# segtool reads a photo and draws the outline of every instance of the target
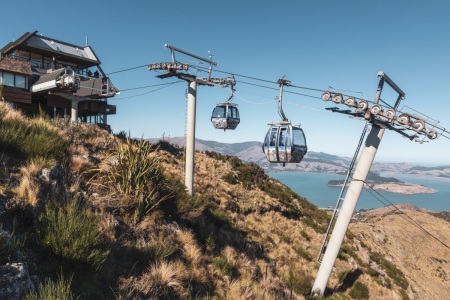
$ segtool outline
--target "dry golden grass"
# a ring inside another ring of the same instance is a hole
[[[388,209],[380,209],[370,212],[373,216],[365,222],[351,223],[351,230],[358,235],[360,240],[369,246],[374,251],[381,253],[404,273],[414,291],[419,297],[426,295],[431,299],[450,299],[450,284],[450,251],[422,230],[407,220],[413,220],[447,245],[450,243],[450,227],[446,221],[435,217],[425,212],[407,207],[398,206],[404,214],[393,213]],[[371,285],[371,292],[374,290]]]
[[[37,204],[38,200],[39,185],[36,181],[36,177],[41,171],[41,169],[33,163],[31,163],[28,165],[20,168],[20,173],[18,179],[20,184],[14,189],[18,197],[24,200],[32,206],[34,207]]]
[[[315,261],[323,236],[307,225],[302,218],[290,215],[285,205],[257,188],[246,189],[242,184],[230,184],[222,179],[223,175],[234,171],[229,162],[214,159],[201,153],[196,153],[194,191],[202,201],[202,208],[194,217],[186,218],[169,214],[165,211],[157,209],[135,222],[130,222],[114,210],[119,200],[100,189],[86,195],[87,200],[102,213],[101,229],[111,242],[126,247],[132,247],[155,255],[146,262],[152,264],[142,273],[122,280],[118,291],[123,299],[187,299],[192,298],[219,299],[289,299],[290,290],[286,282],[292,269],[298,274],[308,274],[302,279],[311,284],[319,266]],[[82,173],[89,164],[101,165],[109,157],[108,165],[114,165],[114,157],[109,155],[115,142],[109,134],[93,125],[64,123],[61,130],[73,143],[69,151],[72,155],[69,162],[72,173]],[[380,238],[380,248],[392,243],[392,260],[401,265],[412,262],[411,254],[400,253],[406,248],[393,240],[401,237],[401,232],[387,230],[382,217],[371,227],[372,233],[359,238],[369,245],[368,238],[376,240],[374,231],[382,230],[387,238],[387,242]],[[36,177],[42,168],[40,164],[30,165],[20,171],[17,195],[33,205],[37,203],[38,187]],[[150,157],[156,155],[162,164],[166,178],[174,177],[184,182],[182,153],[175,156],[166,151],[159,150],[151,153]],[[396,286],[391,290],[378,284],[371,276],[363,274],[357,279],[369,287],[372,299],[400,299]],[[338,272],[353,270],[358,267],[350,260],[337,260],[328,286],[336,289],[340,287]],[[438,268],[440,257],[436,255],[428,261],[443,282],[448,283],[448,273]],[[363,262],[368,254],[368,250],[356,242],[355,251]],[[415,248],[430,241],[412,233]],[[304,299],[304,297],[293,292],[292,299]],[[430,274],[422,272],[424,285]],[[338,299],[347,295],[339,294],[329,299]],[[435,232],[441,237],[446,238],[446,233]],[[214,218],[208,220],[207,213],[213,214]],[[216,246],[211,246],[208,238],[212,239]],[[122,270],[125,275],[133,270]],[[300,204],[293,204],[301,211]],[[444,267],[450,259],[445,258]],[[0,117],[3,108],[0,104]],[[307,253],[313,258],[308,259]]]
[[[2,119],[9,120],[17,119],[20,120],[25,120],[25,118],[23,114],[19,111],[14,109],[11,109],[9,105],[4,101],[0,101],[0,116]]]
[[[141,297],[148,299],[184,299],[187,295],[187,291],[184,282],[187,278],[188,273],[182,262],[178,261],[173,262],[161,261],[150,266],[147,271],[143,275],[136,279],[131,277],[131,280],[124,280],[121,289],[128,291],[127,295],[129,298],[133,298],[137,295],[141,295],[136,299],[142,299]]]
[[[194,266],[199,264],[203,258],[203,254],[200,247],[195,244],[184,244],[183,247],[185,249],[183,249],[185,256],[189,262],[191,266]]]
[[[82,156],[72,156],[70,160],[70,167],[73,172],[77,174],[80,174],[88,169],[90,165],[88,159]]]

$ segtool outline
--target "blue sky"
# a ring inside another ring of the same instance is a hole
[[[183,136],[185,128],[186,82],[180,82],[158,90],[161,86],[139,89],[132,88],[175,82],[175,79],[157,79],[156,75],[161,74],[143,67],[124,72],[113,72],[157,62],[170,61],[170,51],[163,46],[167,43],[207,59],[209,50],[217,64],[216,70],[263,79],[272,82],[284,75],[293,85],[323,90],[332,87],[360,92],[356,96],[373,101],[378,82],[376,77],[377,71],[384,71],[407,93],[403,104],[422,112],[439,121],[441,126],[450,128],[450,105],[446,89],[449,85],[450,47],[450,3],[446,1],[297,1],[96,1],[46,1],[22,1],[19,7],[13,0],[2,4],[2,28],[0,42],[2,46],[28,31],[38,30],[43,35],[82,46],[88,41],[100,59],[104,70],[122,93],[110,102],[117,105],[117,115],[108,118],[114,132],[125,130],[135,137]],[[235,101],[241,113],[241,123],[235,131],[223,131],[214,129],[210,122],[210,115],[217,102],[225,101],[231,95],[227,88],[199,86],[197,92],[197,138],[222,142],[263,141],[268,122],[279,120],[275,98],[278,94],[277,85],[237,76]],[[302,124],[310,150],[346,156],[352,156],[365,123],[323,109],[332,105],[315,98],[285,92],[283,105],[286,116],[293,122]],[[394,132],[386,131],[377,155],[376,161],[409,162],[424,164],[450,164],[449,146],[450,140],[442,138],[423,144],[412,142]],[[320,92],[286,87],[286,91],[320,97]],[[195,59],[177,54],[177,60],[196,65]],[[225,73],[213,72],[212,77],[227,77]],[[388,89],[382,98],[392,103]],[[207,74],[190,69],[200,78]],[[198,64],[207,69],[207,64]],[[259,87],[247,83],[263,85]]]

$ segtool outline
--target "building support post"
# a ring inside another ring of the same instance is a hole
[[[71,122],[78,122],[78,105],[79,101],[77,100],[71,100]]]
[[[196,112],[196,96],[197,82],[194,80],[190,80],[188,87],[188,94],[187,117],[187,124],[186,147],[185,175],[185,185],[189,194],[189,195],[193,195],[194,166],[195,148],[195,134]]]
[[[365,181],[374,159],[379,145],[385,129],[377,125],[372,125],[372,128],[367,138],[360,158],[357,165],[351,182],[348,189],[341,209],[328,244],[311,292],[313,296],[320,296],[324,294],[327,284],[340,249],[360,195],[364,186]]]

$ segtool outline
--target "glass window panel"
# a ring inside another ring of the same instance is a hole
[[[15,74],[9,73],[4,72],[3,75],[3,84],[6,86],[14,86],[14,75]]]
[[[213,111],[213,113],[212,117],[215,118],[224,118],[225,116],[225,107],[221,106],[216,107]]]
[[[269,146],[270,136],[270,131],[268,131],[266,135],[264,143],[265,147],[268,147]]]
[[[291,139],[290,128],[288,128],[286,136],[286,147],[290,147],[291,145]]]
[[[295,145],[304,146],[306,145],[306,143],[304,135],[302,129],[298,127],[293,127],[293,142]]]
[[[237,108],[233,107],[228,108],[230,109],[230,114],[231,118],[236,118],[236,109]]]
[[[279,146],[284,146],[285,144],[286,132],[286,128],[281,128],[279,140]]]
[[[277,135],[278,128],[277,127],[273,127],[271,130],[270,137],[270,146],[274,146],[276,145]]]
[[[15,86],[21,88],[26,88],[26,77],[22,75],[17,75],[16,73],[15,78]]]

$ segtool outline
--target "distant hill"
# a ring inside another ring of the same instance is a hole
[[[301,163],[288,164],[284,167],[280,164],[272,164],[267,161],[262,151],[262,142],[253,141],[238,143],[221,143],[221,142],[196,139],[196,150],[201,151],[213,151],[227,155],[235,156],[247,162],[254,162],[269,172],[286,171],[314,172],[323,173],[346,174],[349,164],[350,166],[351,158],[339,156],[322,152],[309,151]],[[425,167],[406,163],[381,163],[375,162],[370,170],[377,174],[399,174],[423,176],[450,178],[450,166]],[[174,137],[167,140],[174,144],[181,146],[185,146],[185,141],[184,137]],[[150,139],[151,142],[156,142],[161,139]]]

